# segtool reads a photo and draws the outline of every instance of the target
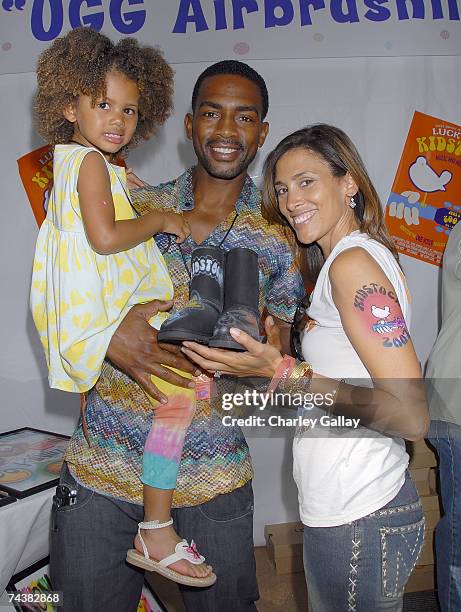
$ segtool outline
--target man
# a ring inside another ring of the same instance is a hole
[[[438,598],[441,612],[454,612],[461,609],[461,536],[459,531],[461,522],[461,494],[460,485],[461,463],[461,411],[460,406],[461,382],[461,223],[458,223],[451,231],[443,256],[442,293],[442,326],[428,360],[426,371],[428,398],[431,421],[428,438],[437,450],[439,462],[439,479],[443,514],[436,527],[435,542]]]
[[[73,602],[65,610],[135,610],[143,576],[123,562],[142,516],[142,488],[139,478],[143,447],[152,419],[151,406],[140,386],[159,399],[160,395],[149,380],[151,372],[185,387],[187,381],[163,368],[161,364],[195,372],[175,347],[156,344],[156,332],[146,323],[155,306],[134,307],[113,337],[100,380],[89,397],[86,413],[87,427],[93,443],[89,448],[79,427],[73,435],[66,457],[68,468],[61,481],[77,492],[76,503],[54,511],[51,544],[53,586],[63,591],[65,600]],[[197,165],[175,180],[157,187],[145,187],[134,192],[134,204],[141,213],[154,208],[168,208],[185,213],[191,229],[191,237],[180,246],[163,234],[157,237],[175,287],[174,309],[182,308],[187,302],[191,252],[199,244],[220,246],[225,249],[249,246],[258,253],[260,273],[260,307],[265,306],[286,332],[304,288],[282,230],[269,224],[261,217],[259,192],[247,174],[247,168],[266,139],[268,125],[264,120],[268,106],[267,90],[263,78],[243,62],[227,61],[210,66],[198,79],[192,97],[192,113],[185,116],[185,127],[197,156]],[[196,415],[186,437],[173,503],[176,532],[182,537],[195,540],[219,579],[208,589],[182,589],[187,609],[198,612],[256,610],[254,601],[258,599],[252,532],[253,509],[252,470],[248,447],[240,428],[225,427],[209,400],[198,401]]]

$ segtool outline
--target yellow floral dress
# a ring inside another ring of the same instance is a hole
[[[85,156],[94,149],[72,144],[56,145],[54,153],[54,184],[50,197],[46,218],[39,231],[34,260],[30,302],[33,316],[45,353],[49,370],[49,383],[51,387],[73,392],[89,391],[99,377],[101,368],[111,337],[128,311],[133,305],[157,299],[168,300],[173,297],[173,286],[163,258],[153,238],[131,249],[116,254],[100,255],[94,251],[87,240],[82,220],[77,189],[77,183],[80,166]],[[136,217],[127,197],[125,170],[106,161],[117,221]],[[149,322],[158,329],[168,313],[159,313]]]

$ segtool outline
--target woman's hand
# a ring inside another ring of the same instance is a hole
[[[280,352],[274,345],[278,345],[278,329],[274,323],[272,317],[267,317],[265,325],[269,343],[264,344],[255,340],[244,332],[235,328],[231,328],[230,332],[233,338],[246,349],[246,352],[240,352],[209,348],[193,342],[184,342],[182,350],[188,358],[195,362],[203,369],[213,373],[217,371],[226,374],[241,377],[254,376],[272,378],[278,365],[282,359]]]

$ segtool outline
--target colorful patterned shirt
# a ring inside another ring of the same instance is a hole
[[[153,416],[150,402],[137,384],[106,361],[94,391],[89,395],[86,416],[88,430],[93,441],[89,447],[79,426],[72,437],[66,456],[72,473],[85,486],[105,494],[131,502],[142,503],[142,485],[140,479],[143,449]],[[252,469],[248,446],[240,428],[223,425],[218,398],[214,401],[198,401],[196,414],[186,436],[173,502],[174,507],[198,505],[242,486],[252,478]],[[265,307],[269,313],[287,322],[291,322],[297,304],[304,294],[302,278],[293,260],[289,245],[280,227],[270,224],[262,218],[260,192],[248,176],[233,212],[211,232],[202,246],[217,246],[224,240],[222,247],[225,251],[237,247],[248,247],[257,252],[259,261],[260,299],[260,311]],[[194,209],[191,168],[177,179],[158,186],[138,189],[133,192],[133,203],[142,215],[153,209],[170,209],[177,212]],[[197,245],[191,236],[178,248],[173,238],[161,233],[155,238],[167,264],[175,288],[174,311],[187,304],[191,253]]]

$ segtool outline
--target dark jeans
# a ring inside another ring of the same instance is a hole
[[[118,500],[92,491],[76,483],[65,465],[61,477],[61,483],[77,489],[77,504],[52,511],[50,547],[50,576],[54,589],[63,592],[63,612],[98,612],[104,610],[116,610],[120,612],[136,612],[144,577],[143,573],[125,562],[126,551],[132,547],[138,524],[143,519],[143,507]],[[216,584],[207,589],[184,589],[182,593],[187,610],[191,612],[221,612],[256,611],[254,602],[259,597],[256,579],[253,545],[253,495],[251,483],[199,506],[174,510],[175,526],[180,536],[190,540],[195,539],[200,550],[207,558],[218,578]]]
[[[428,435],[428,439],[436,448],[439,460],[440,491],[442,500],[443,514],[436,527],[435,538],[438,595],[440,606],[442,612],[459,612],[461,608],[461,426],[444,421],[432,420]]]

